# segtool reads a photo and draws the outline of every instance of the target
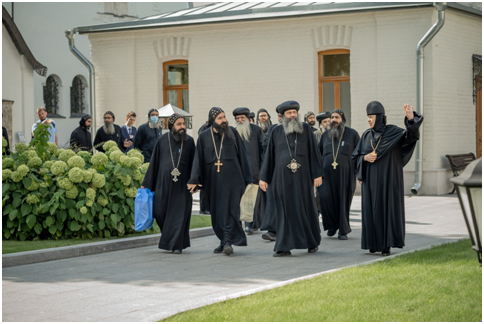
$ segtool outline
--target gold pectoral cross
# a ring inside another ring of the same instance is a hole
[[[336,169],[336,167],[338,164],[335,160],[332,164],[333,168]]]
[[[177,168],[174,168],[171,173],[171,174],[173,177],[173,181],[176,182],[178,181],[178,178],[177,177],[181,175],[181,174]]]
[[[220,161],[219,159],[217,163],[214,164],[217,166],[217,172],[220,172],[220,166],[221,166],[224,164],[220,162]]]

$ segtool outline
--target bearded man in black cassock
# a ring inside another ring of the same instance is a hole
[[[277,238],[274,249],[274,257],[290,256],[292,249],[308,249],[308,253],[313,253],[317,251],[321,239],[318,213],[314,196],[314,188],[322,184],[322,172],[320,164],[320,157],[313,132],[308,124],[300,122],[298,118],[299,103],[293,101],[287,101],[278,106],[278,110],[283,116],[283,125],[276,126],[272,132],[262,166],[260,177],[260,188],[265,191],[269,183],[274,194],[274,207],[266,209],[266,213],[275,215],[277,227]]]
[[[263,134],[266,134],[268,130],[272,124],[271,119],[271,117],[267,110],[263,108],[262,108],[258,110],[256,117],[256,123],[262,130]]]
[[[154,192],[153,213],[161,232],[161,236],[158,248],[171,251],[175,254],[181,254],[183,250],[190,246],[189,232],[192,206],[192,195],[186,188],[191,172],[195,151],[194,139],[187,134],[184,118],[178,114],[173,114],[169,119],[168,124],[170,132],[164,134],[157,140],[151,156],[151,161],[141,188],[147,188]]]
[[[242,140],[236,129],[229,126],[223,110],[217,107],[213,107],[208,114],[211,127],[200,134],[197,143],[197,147],[190,180],[187,188],[194,193],[198,187],[203,187],[204,193],[208,198],[211,215],[212,226],[217,237],[220,241],[220,245],[215,249],[213,253],[224,253],[230,256],[234,251],[232,246],[247,246],[246,237],[240,219],[240,201],[248,184],[253,183],[249,165]]]
[[[352,155],[358,181],[362,184],[362,226],[361,249],[369,249],[371,253],[380,252],[385,256],[390,254],[390,247],[404,248],[405,243],[405,218],[404,195],[403,168],[409,161],[413,153],[416,143],[419,138],[419,128],[423,121],[423,116],[413,111],[413,107],[405,104],[405,129],[392,125],[387,125],[385,111],[383,105],[376,100],[368,104],[367,109],[368,121],[370,128],[362,134],[361,139]]]
[[[322,159],[323,175],[323,184],[318,189],[324,230],[327,231],[327,236],[334,236],[337,230],[339,230],[338,239],[343,240],[348,240],[347,234],[351,232],[349,221],[349,217],[351,204],[356,187],[356,179],[355,170],[351,158],[353,152],[360,139],[359,134],[353,129],[345,125],[346,119],[343,110],[337,109],[331,113],[331,128],[323,133],[319,146]]]
[[[105,153],[103,146],[104,143],[110,140],[115,141],[118,145],[119,149],[123,152],[125,152],[126,148],[132,144],[127,139],[123,141],[122,131],[120,127],[114,123],[115,119],[115,115],[110,111],[106,111],[103,117],[104,121],[104,125],[97,130],[93,145],[95,149],[101,152]]]

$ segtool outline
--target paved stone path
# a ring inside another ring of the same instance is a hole
[[[178,312],[212,303],[225,297],[300,277],[382,258],[380,254],[371,254],[360,249],[361,221],[360,208],[360,197],[355,197],[352,207],[351,218],[352,231],[348,241],[339,241],[336,237],[328,238],[324,232],[319,252],[310,255],[304,250],[296,250],[289,258],[272,258],[273,244],[262,240],[260,234],[248,236],[248,247],[234,247],[235,255],[229,256],[212,254],[212,250],[219,244],[215,236],[200,238],[191,241],[192,247],[184,251],[182,255],[175,255],[159,250],[154,246],[119,251],[74,258],[20,266],[3,269],[2,288],[2,321],[155,321]],[[437,197],[406,197],[407,232],[405,249],[391,249],[395,254],[428,247],[468,236],[457,198],[450,196]]]

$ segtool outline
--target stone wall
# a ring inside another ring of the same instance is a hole
[[[7,100],[2,100],[2,126],[6,128],[10,143],[12,143],[13,136],[12,135],[12,107],[14,103],[13,101]],[[12,147],[11,145],[11,149],[13,149]]]

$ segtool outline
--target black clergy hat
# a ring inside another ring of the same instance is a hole
[[[103,119],[105,115],[108,114],[112,116],[113,120],[113,123],[115,121],[115,117],[113,112],[109,111],[108,111],[104,113],[103,117]]]
[[[300,107],[299,103],[295,101],[288,101],[284,102],[277,107],[278,113],[283,114],[284,114],[286,111],[295,109],[293,110],[299,111]]]
[[[326,119],[331,117],[331,113],[326,111],[324,112],[322,112],[317,115],[316,114],[316,119],[320,124],[322,120]]]
[[[234,117],[241,115],[245,115],[248,119],[250,112],[251,111],[247,108],[245,107],[242,107],[234,109],[233,113]]]
[[[366,109],[367,111],[367,115],[376,115],[385,114],[385,110],[383,106],[380,102],[376,101],[373,101],[368,104]]]
[[[184,117],[177,113],[172,114],[169,118],[168,123],[168,125],[169,129],[171,130],[174,124],[178,119],[183,118],[184,118]]]
[[[209,112],[209,117],[208,115],[209,120],[209,124],[212,125],[217,117],[220,113],[224,113],[224,112],[221,108],[217,107],[212,107]]]
[[[336,113],[340,115],[342,119],[342,121],[346,123],[346,120],[345,115],[343,111],[339,109],[336,109],[332,111],[331,114],[332,115],[334,113]]]
[[[254,119],[255,119],[255,113],[254,112],[250,112],[249,117],[249,118]]]

